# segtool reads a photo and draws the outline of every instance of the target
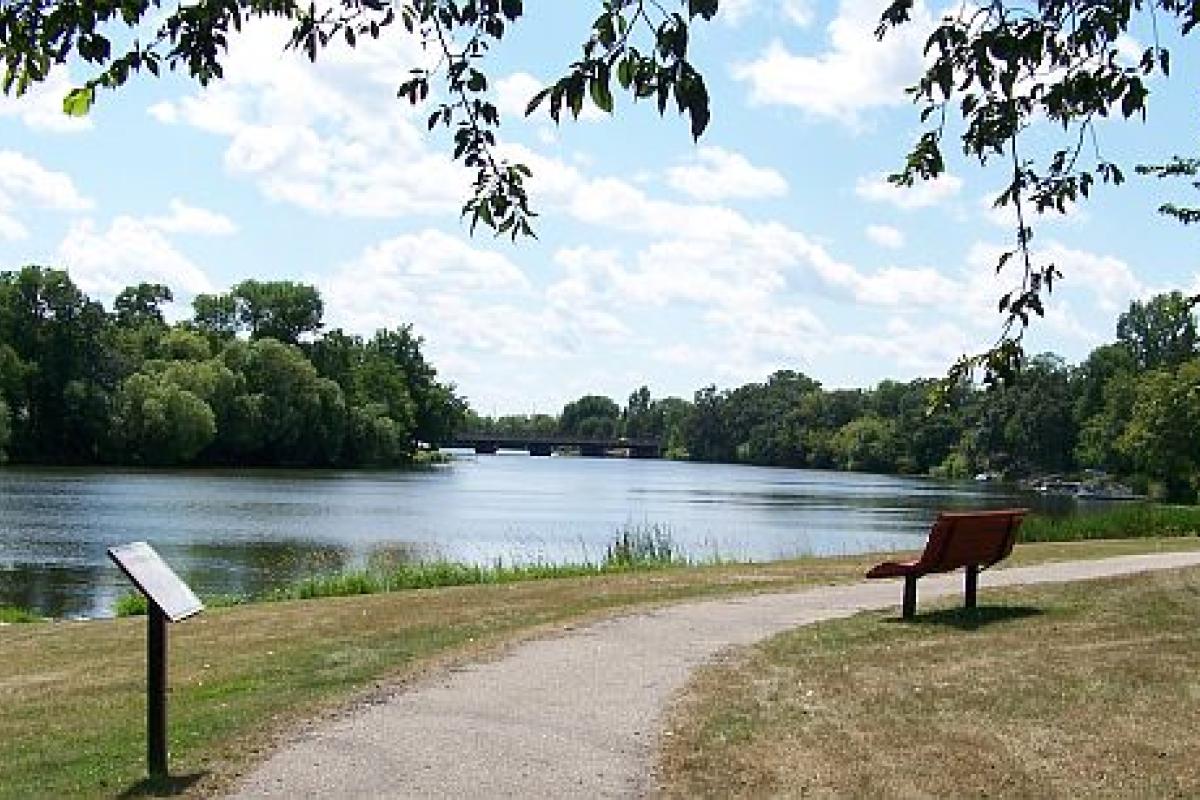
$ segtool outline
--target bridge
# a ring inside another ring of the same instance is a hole
[[[556,450],[577,449],[582,457],[603,457],[622,451],[632,458],[648,459],[661,458],[663,453],[662,440],[649,438],[596,438],[567,435],[544,435],[481,433],[458,433],[444,447],[472,449],[478,454],[494,454],[501,450],[525,450],[532,456],[550,456]]]

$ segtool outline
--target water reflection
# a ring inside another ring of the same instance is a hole
[[[663,525],[683,550],[696,557],[771,559],[807,554],[834,554],[914,546],[937,510],[1036,504],[1040,509],[1070,514],[1071,505],[1047,506],[1043,497],[1017,494],[994,485],[826,472],[664,462],[516,456],[465,458],[444,469],[381,472],[285,471],[118,471],[35,469],[0,469],[0,603],[14,603],[57,616],[108,613],[126,585],[104,555],[108,546],[135,540],[147,540],[202,594],[260,594],[310,574],[359,566],[444,558],[481,563],[597,559],[622,525]]]

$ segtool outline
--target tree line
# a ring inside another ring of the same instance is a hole
[[[348,466],[409,463],[420,443],[446,441],[462,419],[467,405],[421,355],[422,340],[406,325],[378,332],[369,340],[335,329],[321,334],[323,303],[315,287],[288,281],[243,281],[226,293],[197,295],[192,318],[172,325],[166,322],[162,307],[173,299],[169,286],[145,283],[123,289],[109,310],[80,291],[64,271],[31,265],[20,270],[0,272],[0,457],[23,463],[66,464]]]
[[[566,404],[560,414],[479,417],[421,354],[422,341],[407,324],[365,338],[323,328],[323,302],[315,287],[288,281],[243,281],[225,293],[197,295],[191,319],[168,325],[162,310],[173,294],[163,285],[143,283],[123,289],[108,310],[78,289],[64,271],[32,266],[0,273],[0,457],[23,463],[70,464],[348,466],[404,464],[413,460],[421,443],[444,444],[460,431],[661,439],[670,457],[719,462],[962,477],[990,471],[1011,477],[1095,469],[1126,477],[1175,499],[1194,499],[1200,476],[1200,345],[1191,300],[1176,292],[1133,303],[1117,321],[1115,338],[1072,367],[1050,352],[1025,359],[1014,381],[985,389],[964,381],[938,393],[945,403],[931,411],[936,380],[884,381],[869,389],[829,389],[802,373],[785,369],[734,389],[701,388],[690,399],[653,397],[646,386],[632,393],[623,406],[607,396],[588,395]]]
[[[1080,365],[1071,366],[1052,352],[1024,358],[1013,381],[985,388],[961,380],[946,391],[938,380],[884,381],[870,389],[828,389],[802,373],[781,369],[763,381],[723,390],[711,385],[695,392],[691,400],[652,397],[646,386],[633,392],[623,407],[610,398],[589,394],[565,405],[560,415],[481,417],[469,412],[465,426],[472,430],[514,434],[565,434],[660,438],[669,456],[702,461],[961,477],[987,472],[1012,478],[1095,469],[1131,479],[1136,485],[1174,499],[1194,500],[1200,477],[1200,350],[1191,300],[1176,292],[1133,303],[1117,320],[1115,341],[1096,348]],[[933,389],[944,401],[937,409],[930,406]]]

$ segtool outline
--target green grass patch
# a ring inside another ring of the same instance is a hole
[[[114,613],[118,618],[134,616],[145,616],[148,612],[148,603],[146,597],[140,593],[134,592],[129,592],[118,597],[114,607]]]
[[[1122,502],[1105,511],[1078,514],[1061,518],[1032,515],[1023,522],[1020,533],[1021,542],[1051,542],[1162,537],[1190,537],[1200,535],[1200,507],[1137,502]]]
[[[0,605],[0,624],[20,624],[33,623],[45,621],[44,618],[31,611],[20,607],[5,605]]]

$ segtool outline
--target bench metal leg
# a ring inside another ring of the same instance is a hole
[[[966,566],[965,587],[965,608],[974,609],[977,604],[977,590],[979,571],[979,567],[975,565]]]
[[[916,588],[917,576],[911,575],[907,575],[905,579],[902,610],[902,617],[905,619],[911,619],[915,616],[917,595]]]

